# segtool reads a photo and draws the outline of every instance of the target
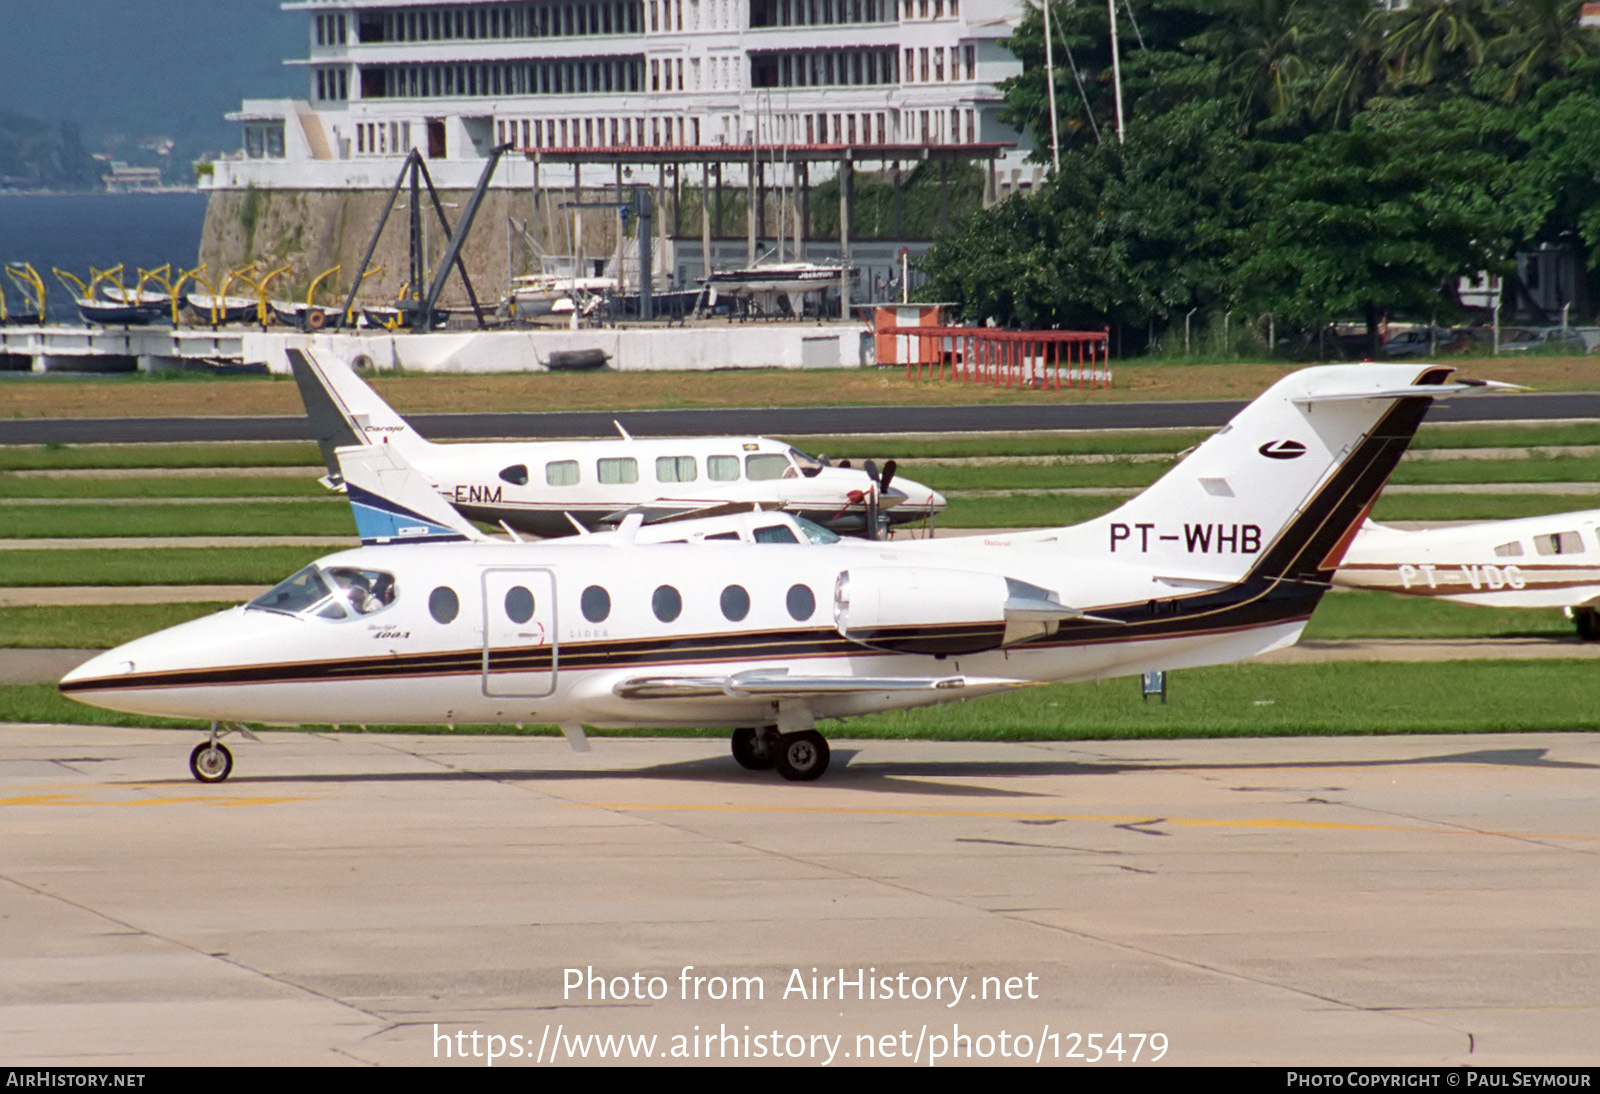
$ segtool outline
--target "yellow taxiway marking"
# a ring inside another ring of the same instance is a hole
[[[1525,839],[1551,839],[1600,841],[1600,837],[1583,835],[1500,832],[1459,827],[1431,827],[1300,820],[1288,818],[1209,818],[1154,815],[1109,815],[992,811],[803,806],[783,806],[604,802],[586,803],[565,803],[572,808],[646,812],[655,811],[925,817],[1043,821],[1069,821],[1132,825],[1169,825],[1179,827],[1205,827],[1385,832],[1473,836],[1486,835]]]

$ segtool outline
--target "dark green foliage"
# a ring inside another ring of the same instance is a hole
[[[1417,0],[1394,12],[1362,0],[1152,0],[1137,7],[1140,45],[1125,14],[1120,24],[1124,131],[1119,139],[1105,5],[1055,2],[1052,11],[1060,168],[1041,189],[980,213],[926,256],[924,298],[956,301],[962,319],[1028,327],[1179,328],[1192,309],[1213,324],[1227,311],[1237,331],[1267,314],[1308,352],[1331,321],[1361,319],[1375,332],[1383,317],[1458,317],[1455,278],[1485,270],[1507,274],[1517,249],[1542,244],[1579,246],[1594,263],[1600,254],[1600,35],[1578,24],[1578,4],[1565,0]],[[1035,7],[1010,43],[1025,71],[1005,84],[1005,120],[1031,134],[1039,161],[1052,161],[1042,22]]]

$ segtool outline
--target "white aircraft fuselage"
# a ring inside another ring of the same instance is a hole
[[[822,466],[783,442],[758,437],[637,438],[560,442],[490,442],[407,447],[406,458],[417,470],[432,479],[443,497],[468,517],[544,536],[570,535],[574,529],[566,514],[589,527],[601,527],[607,519],[632,508],[687,511],[728,503],[774,504],[784,511],[845,532],[862,529],[865,511],[860,495],[875,487],[860,469]],[[891,525],[927,520],[942,510],[946,499],[926,486],[897,476],[879,496],[878,506]]]
[[[1335,574],[1334,583],[1349,588],[1372,589],[1502,608],[1564,608],[1586,638],[1600,638],[1600,513],[1600,509],[1407,531],[1369,522],[1361,529]]]
[[[772,766],[763,739],[787,778],[815,778],[826,766],[826,742],[811,728],[817,720],[946,702],[1032,683],[1081,680],[1234,661],[1296,640],[1351,539],[1435,395],[1464,391],[1438,366],[1366,365],[1303,370],[1282,380],[1140,496],[1085,524],[1027,534],[903,543],[637,543],[623,530],[603,542],[479,543],[410,469],[371,448],[350,448],[351,499],[370,545],[328,556],[249,604],[124,645],[82,665],[61,682],[65,694],[111,709],[224,722],[397,724],[554,722],[577,734],[582,724],[610,727],[733,726],[735,755],[747,766]],[[232,765],[207,766],[219,752],[214,738],[190,759],[198,778],[221,778]],[[463,542],[406,542],[437,533]]]
[[[932,489],[884,470],[829,465],[775,439],[745,436],[643,439],[623,435],[615,439],[437,444],[423,438],[344,363],[310,350],[289,350],[289,358],[315,436],[327,462],[332,483],[340,476],[335,455],[338,447],[387,445],[403,450],[405,459],[466,517],[546,537],[572,535],[574,520],[591,529],[614,523],[628,510],[645,510],[656,516],[690,513],[732,503],[751,503],[775,507],[843,533],[877,535],[880,524],[895,525],[925,521],[944,509],[946,499]]]

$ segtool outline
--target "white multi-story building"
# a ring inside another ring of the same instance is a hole
[[[414,148],[426,156],[435,181],[450,187],[471,186],[491,148],[508,142],[520,150],[647,149],[651,152],[756,145],[849,145],[869,157],[874,146],[944,146],[1017,141],[1017,135],[996,120],[1002,101],[995,84],[1021,70],[1004,44],[1021,16],[1020,0],[361,0],[300,0],[282,7],[310,15],[309,56],[290,62],[306,69],[306,100],[247,100],[232,119],[244,123],[243,151],[216,163],[210,185],[216,188],[380,188],[392,185],[400,159]],[[522,186],[532,181],[530,159],[514,156],[497,171],[496,186]]]

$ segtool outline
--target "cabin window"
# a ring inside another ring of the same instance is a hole
[[[441,624],[450,624],[459,614],[459,599],[456,593],[448,587],[441,586],[434,589],[430,594],[428,603],[429,613],[435,621]]]
[[[1542,555],[1557,555],[1583,553],[1585,549],[1580,534],[1575,531],[1565,531],[1552,534],[1533,537],[1536,551]]]
[[[806,586],[799,583],[790,587],[786,597],[786,606],[791,617],[798,621],[808,620],[814,613],[816,605],[814,593]]]
[[[658,620],[667,623],[675,621],[682,612],[682,600],[679,591],[668,585],[662,585],[656,589],[652,597],[652,609]]]
[[[532,618],[535,605],[533,594],[525,587],[517,586],[507,591],[504,601],[505,612],[509,620],[517,624],[525,624]]]
[[[1494,554],[1499,557],[1519,557],[1524,554],[1523,547],[1517,540],[1494,547]]]
[[[612,485],[631,484],[638,482],[638,471],[637,462],[633,457],[625,458],[603,458],[597,461],[598,481],[602,484]]]
[[[775,525],[756,528],[754,532],[754,540],[758,543],[799,543],[798,539],[788,527],[783,525]]]
[[[547,463],[545,471],[547,484],[553,486],[570,486],[579,484],[579,465],[577,461],[555,461]]]
[[[720,599],[721,610],[727,620],[736,622],[745,619],[749,612],[751,601],[748,593],[743,587],[736,585],[730,585],[723,590]]]
[[[508,467],[500,471],[499,476],[505,482],[519,486],[526,486],[529,481],[529,475],[528,468],[522,464],[516,464]]]
[[[582,613],[589,622],[598,623],[608,618],[611,608],[609,593],[601,586],[590,586],[581,593],[580,604]]]
[[[741,538],[737,532],[725,532],[706,535],[703,539],[707,541],[739,541]]]
[[[782,454],[756,454],[746,457],[745,463],[746,477],[753,481],[765,481],[783,478],[792,469],[788,457]]]
[[[708,456],[708,477],[714,481],[737,481],[740,476],[740,465],[738,456]]]
[[[656,458],[656,473],[657,481],[662,483],[693,482],[697,477],[696,459],[691,456],[668,456]]]

